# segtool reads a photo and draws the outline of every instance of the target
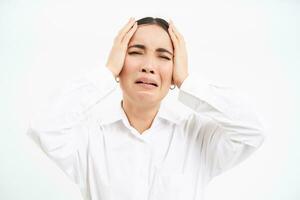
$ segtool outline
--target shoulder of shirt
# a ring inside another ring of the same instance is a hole
[[[214,123],[212,119],[200,113],[196,113],[196,112],[190,109],[183,105],[181,107],[179,101],[178,104],[173,104],[163,103],[160,108],[160,112],[159,110],[158,116],[164,119],[177,125],[184,125],[188,124],[193,123],[203,124]]]

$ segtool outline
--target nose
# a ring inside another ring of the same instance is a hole
[[[142,67],[141,70],[142,72],[154,74],[155,73],[154,70],[149,67]]]
[[[143,63],[143,64],[140,70],[142,72],[154,74],[156,73],[154,69],[154,65],[155,65],[153,60],[149,58]]]

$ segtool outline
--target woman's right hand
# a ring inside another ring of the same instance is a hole
[[[131,17],[129,21],[127,23],[118,33],[114,40],[113,46],[111,50],[107,61],[106,66],[114,75],[115,77],[118,76],[121,71],[124,64],[126,54],[128,46],[128,44],[132,36],[135,32],[137,28],[137,23],[134,18]]]

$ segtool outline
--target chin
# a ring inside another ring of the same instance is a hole
[[[138,104],[142,103],[143,104],[156,104],[160,103],[160,99],[161,100],[157,95],[158,94],[154,94],[151,92],[143,91],[139,91],[136,95],[135,93],[135,97],[134,99],[136,100]]]

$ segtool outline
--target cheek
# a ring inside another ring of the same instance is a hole
[[[172,79],[173,68],[173,64],[170,64],[161,68],[160,72],[162,76],[165,80],[166,81],[171,81]]]
[[[133,71],[137,69],[139,65],[139,64],[138,60],[133,58],[134,57],[128,56],[126,55],[123,68],[125,68],[127,72],[128,71]]]
[[[127,56],[126,55],[124,62],[124,64],[120,73],[120,77],[123,85],[129,82],[132,77],[133,73],[134,75],[135,73],[138,69],[138,63],[133,59]]]
[[[135,73],[132,72],[136,71],[136,66],[135,68],[134,62],[133,64],[130,60],[126,59],[128,60],[125,59],[124,64],[120,73],[120,79],[121,77],[124,81],[130,79],[130,76]]]

